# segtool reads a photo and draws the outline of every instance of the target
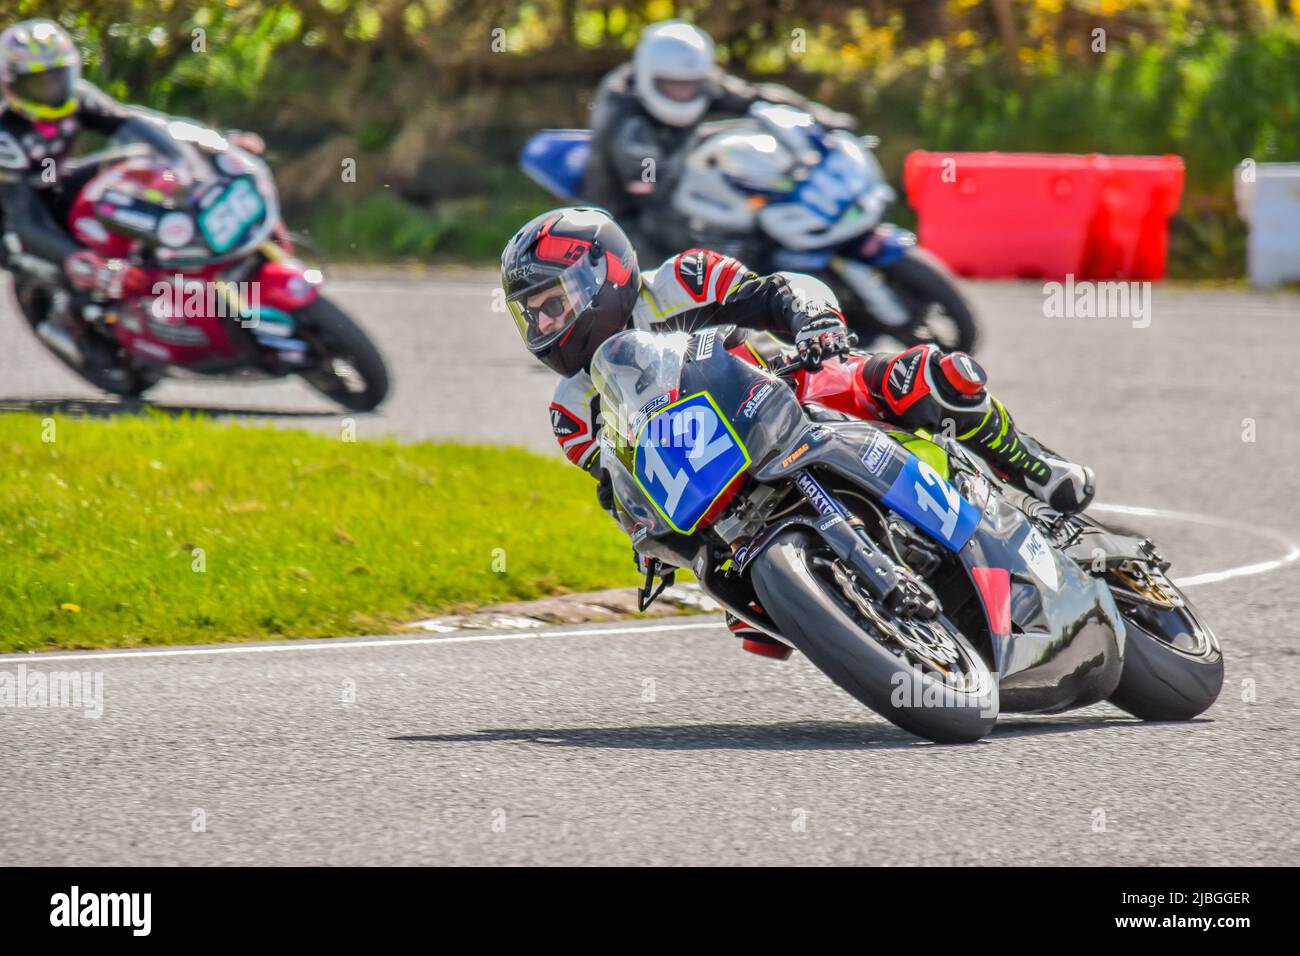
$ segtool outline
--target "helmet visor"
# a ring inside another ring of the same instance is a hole
[[[72,72],[69,67],[59,67],[39,72],[19,74],[14,77],[9,85],[14,96],[27,102],[49,107],[61,107],[71,98],[73,83]]]
[[[607,258],[602,255],[594,265],[589,256],[559,273],[508,297],[506,301],[517,327],[529,350],[535,353],[545,349],[564,337],[600,291],[607,276]]]
[[[691,103],[702,97],[705,92],[705,82],[697,79],[681,79],[659,78],[655,80],[655,90],[665,97],[677,103]]]

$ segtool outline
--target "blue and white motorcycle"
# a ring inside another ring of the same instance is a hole
[[[944,263],[916,245],[915,235],[883,220],[886,209],[896,197],[872,151],[878,140],[820,126],[808,113],[791,107],[759,103],[743,118],[703,124],[667,173],[671,196],[650,227],[659,247],[676,250],[699,245],[732,255],[759,271],[793,270],[814,275],[836,291],[849,325],[867,346],[884,336],[906,345],[932,341],[946,349],[974,350],[978,331],[972,309]],[[543,130],[529,141],[520,160],[524,172],[554,195],[565,200],[579,199],[591,145],[588,130]]]

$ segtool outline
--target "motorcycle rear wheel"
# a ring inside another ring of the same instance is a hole
[[[1158,721],[1190,720],[1207,710],[1216,700],[1222,688],[1224,671],[1223,657],[1216,637],[1178,588],[1161,576],[1162,587],[1182,601],[1181,605],[1142,599],[1139,592],[1110,575],[1108,581],[1122,613],[1127,631],[1122,672],[1119,685],[1108,699],[1110,703],[1143,720]]]

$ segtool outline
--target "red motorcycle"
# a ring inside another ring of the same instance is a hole
[[[361,411],[376,408],[388,394],[388,375],[383,358],[360,326],[322,294],[322,273],[300,262],[282,222],[274,180],[264,161],[210,130],[184,122],[170,122],[166,128],[174,148],[166,151],[145,142],[130,142],[130,124],[109,148],[68,163],[64,181],[84,182],[67,212],[67,226],[77,240],[103,257],[127,262],[120,298],[101,303],[68,290],[56,278],[15,269],[15,290],[21,310],[43,343],[64,363],[101,390],[136,398],[165,377],[280,378],[296,374],[344,408]]]

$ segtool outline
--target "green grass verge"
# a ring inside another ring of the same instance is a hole
[[[103,421],[23,414],[0,415],[0,651],[142,645],[373,633],[421,615],[561,592],[636,584],[627,540],[596,504],[592,480],[566,463],[519,450],[452,444],[343,441],[328,435],[152,415]]]

